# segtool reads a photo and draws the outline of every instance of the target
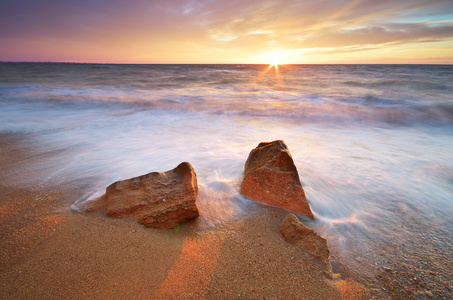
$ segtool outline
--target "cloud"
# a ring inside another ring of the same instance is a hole
[[[357,29],[340,31],[341,32],[328,32],[309,37],[300,43],[306,48],[331,47],[362,46],[394,44],[437,42],[453,38],[453,26],[430,26],[423,24],[388,24],[381,26],[374,26]]]
[[[298,52],[306,53],[307,49],[337,49],[342,51],[364,49],[375,51],[388,45],[422,44],[451,40],[453,30],[453,2],[449,0],[352,0],[348,1],[308,0],[251,0],[247,1],[237,0],[156,0],[152,1],[138,0],[123,1],[119,0],[39,0],[1,0],[0,5],[0,44],[8,46],[0,50],[0,60],[10,57],[17,47],[34,48],[27,51],[43,52],[36,48],[45,43],[47,51],[57,46],[60,52],[69,51],[61,44],[66,43],[69,47],[102,52],[113,51],[118,55],[141,57],[167,58],[174,57],[193,59],[205,49],[219,49],[219,53],[234,53],[239,60],[261,54],[265,51],[304,49]],[[229,61],[235,57],[229,56],[224,59]],[[221,60],[225,58],[217,56]]]
[[[261,34],[265,34],[270,35],[274,33],[274,31],[272,30],[255,30],[248,33],[252,35],[256,34],[258,35]]]

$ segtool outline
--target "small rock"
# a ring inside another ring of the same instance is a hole
[[[325,239],[320,236],[312,229],[306,226],[298,220],[298,219],[294,214],[290,213],[284,218],[280,227],[280,231],[286,241],[296,244],[297,246],[305,248],[310,254],[321,262],[326,269],[325,273],[328,278],[333,279],[333,273],[332,268],[330,262],[330,252],[328,248],[326,239]]]
[[[426,295],[431,298],[434,298],[435,296],[432,292],[428,291],[425,291]]]

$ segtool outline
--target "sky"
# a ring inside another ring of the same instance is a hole
[[[0,61],[38,61],[104,63],[259,63],[267,64],[401,63],[453,64],[453,0],[284,0],[121,0],[0,0]]]

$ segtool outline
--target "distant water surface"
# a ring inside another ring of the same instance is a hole
[[[248,153],[262,141],[284,140],[291,151],[316,220],[306,222],[326,237],[332,250],[334,270],[372,287],[377,296],[425,298],[427,291],[439,297],[447,297],[453,294],[453,217],[453,65],[295,65],[279,66],[278,70],[262,65],[127,65],[0,63],[0,133],[25,133],[51,151],[65,150],[64,154],[35,167],[43,176],[27,179],[30,184],[41,182],[65,183],[89,178],[92,183],[74,205],[74,210],[101,194],[109,183],[154,171],[167,171],[188,160],[196,170],[200,187],[199,206],[201,211],[200,230],[213,230],[222,224],[252,213],[260,206],[240,196],[238,191]]]

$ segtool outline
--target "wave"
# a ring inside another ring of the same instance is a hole
[[[421,91],[441,91],[448,92],[453,91],[453,88],[449,82],[444,82],[440,81],[434,82],[428,82],[421,80],[413,80],[403,79],[399,80],[395,79],[382,79],[384,80],[372,81],[346,81],[342,83],[347,86],[364,88],[379,89],[393,88],[398,90],[405,89]]]
[[[362,122],[397,124],[403,125],[424,124],[442,125],[453,124],[453,103],[447,101],[443,103],[427,102],[383,98],[373,95],[364,95],[360,97],[333,97],[329,95],[318,95],[282,92],[262,89],[251,89],[245,90],[240,88],[232,89],[227,85],[223,88],[218,86],[210,88],[178,89],[153,89],[93,88],[68,89],[48,87],[37,85],[31,85],[14,88],[0,88],[1,102],[17,105],[35,105],[39,102],[49,105],[66,106],[72,109],[85,108],[91,105],[114,106],[118,109],[128,108],[134,110],[152,109],[185,111],[216,115],[230,115],[286,119],[290,121],[305,122]]]
[[[0,104],[11,105],[36,106],[39,102],[47,105],[64,106],[73,109],[89,107],[90,105],[123,108],[134,111],[146,109],[187,111],[213,115],[228,115],[286,119],[292,122],[348,122],[402,124],[452,124],[453,90],[452,80],[453,70],[452,66],[336,66],[332,65],[318,66],[282,66],[278,72],[265,66],[245,65],[241,68],[231,65],[156,65],[50,64],[1,64],[0,81]]]

